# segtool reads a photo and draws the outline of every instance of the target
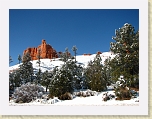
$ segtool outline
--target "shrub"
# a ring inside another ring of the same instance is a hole
[[[44,90],[44,88],[38,85],[32,84],[30,83],[26,83],[28,84],[21,85],[21,87],[16,88],[16,89],[13,94],[12,97],[14,100],[15,98],[15,102],[18,103],[27,103],[31,102],[31,101],[36,99],[37,98],[41,98],[43,94]]]
[[[109,93],[107,92],[103,94],[102,99],[104,101],[105,101],[115,98],[115,95],[111,94],[107,94]]]
[[[97,95],[97,92],[96,91],[86,90],[87,91],[83,91],[75,92],[72,94],[75,96],[82,97],[86,97],[93,96]]]
[[[72,100],[72,95],[70,93],[66,92],[66,93],[60,96],[59,97],[60,100]]]
[[[130,89],[127,87],[127,82],[124,78],[123,76],[119,76],[121,77],[117,79],[119,80],[116,82],[115,93],[116,97],[117,96],[116,100],[130,100],[132,96]]]
[[[117,100],[130,100],[132,95],[130,91],[130,90],[127,89],[129,88],[120,87],[115,90],[117,98]]]

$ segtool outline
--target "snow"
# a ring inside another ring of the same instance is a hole
[[[58,59],[60,58],[55,58],[57,59],[43,59],[39,60],[41,61],[40,68],[37,62],[36,64],[37,60],[34,60],[30,62],[33,64],[33,68],[35,69],[36,72],[39,68],[43,71],[41,72],[45,72],[46,70],[50,71],[57,66],[57,67],[61,67],[64,63],[63,62]],[[87,55],[88,56],[80,55],[76,56],[77,64],[79,64],[83,66],[83,67],[87,67],[88,62],[94,59],[96,55],[97,54],[93,54],[89,56]],[[110,52],[104,52],[101,54],[100,55],[102,59],[102,63],[104,63],[105,59],[109,58],[110,57],[112,58],[116,55],[114,55]],[[19,68],[19,64],[9,67],[10,72],[11,70],[15,70],[15,69]]]
[[[108,90],[106,91],[100,92],[92,91],[96,95],[92,96],[86,97],[79,96],[81,97],[76,96],[71,100],[60,100],[56,97],[55,96],[52,100],[51,98],[47,100],[46,98],[44,99],[37,99],[29,103],[16,103],[12,100],[10,100],[9,105],[10,106],[35,106],[33,105],[42,106],[50,105],[53,106],[139,106],[139,95],[136,96],[136,98],[133,98],[129,100],[125,100],[121,101],[119,100],[115,100],[115,98],[105,101],[103,101],[103,97],[105,93],[112,94],[110,95],[115,95],[113,88],[113,86],[107,86]],[[47,97],[47,94],[49,93],[47,93],[43,95],[43,97]],[[86,92],[89,90],[85,90],[82,92]],[[75,93],[78,91],[74,92]],[[91,91],[90,89],[89,91]]]
[[[107,92],[110,94],[115,95],[113,89],[113,85],[109,86],[107,91],[100,92],[96,92],[94,96],[84,97],[79,97],[77,96],[75,97],[71,100],[66,100],[64,101],[60,100],[56,97],[53,99],[45,99],[47,98],[41,99],[37,99],[29,103],[20,103],[22,104],[16,103],[12,100],[10,100],[9,105],[15,106],[22,105],[31,105],[29,106],[36,105],[50,105],[54,106],[59,105],[94,105],[107,106],[111,105],[112,106],[116,105],[119,106],[128,106],[126,105],[133,106],[138,106],[139,104],[139,95],[135,96],[137,97],[130,100],[119,101],[114,99],[114,98],[107,101],[103,101],[103,94]],[[49,71],[54,70],[52,69],[56,67],[60,67],[65,63],[61,61],[60,62],[59,58],[55,58],[57,59],[41,59],[41,61],[40,68],[39,66],[36,62],[38,61],[36,60],[31,61],[33,65],[35,72],[37,72],[39,68],[41,69],[42,71],[43,72],[47,70]],[[93,60],[96,55],[97,54],[93,54],[88,56],[80,55],[76,56],[77,64],[79,64],[83,66],[83,67],[87,67],[88,62],[92,60]],[[102,59],[102,64],[105,60],[106,59],[110,57],[112,58],[116,55],[114,55],[110,52],[104,52],[101,54],[100,55]],[[19,68],[19,64],[9,67],[9,69],[10,71]],[[47,94],[44,95],[44,96],[45,97]]]
[[[29,103],[14,103],[13,100],[10,100],[9,105],[12,106],[19,106],[26,105],[30,106],[34,105],[43,106],[47,105],[58,106],[56,105],[61,106],[84,106],[82,105],[89,106],[139,106],[139,99],[138,95],[137,98],[134,98],[130,100],[125,100],[121,101],[113,99],[107,101],[103,101],[102,99],[103,95],[105,92],[101,92],[94,96],[84,97],[75,97],[74,99],[70,100],[60,100],[56,97],[53,99],[48,99],[50,100],[44,99],[38,99]],[[105,91],[107,92],[114,95],[114,91]]]

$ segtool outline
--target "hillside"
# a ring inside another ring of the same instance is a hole
[[[114,87],[112,85],[107,87],[108,90],[106,91],[99,92],[88,90],[81,90],[72,94],[73,99],[72,100],[68,100],[62,101],[64,100],[59,100],[58,97],[55,97],[52,99],[47,100],[45,97],[47,97],[48,93],[46,93],[42,96],[45,98],[41,99],[38,99],[33,101],[29,103],[14,103],[14,101],[12,100],[10,100],[9,105],[46,105],[46,104],[49,105],[101,105],[106,106],[110,105],[125,106],[129,105],[130,106],[135,106],[139,105],[139,92],[137,92],[137,96],[134,98],[133,98],[130,100],[119,101],[112,98],[110,100],[106,101],[103,100],[103,98],[106,92],[109,95],[115,95],[114,91]],[[44,72],[47,70],[49,71],[53,70],[53,68],[57,66],[60,67],[63,65],[63,62],[58,59],[60,58],[57,58],[53,59],[41,59],[41,63],[40,68],[36,62],[38,61],[36,60],[31,61],[33,65],[34,70],[35,74],[37,72],[39,68]],[[93,60],[96,55],[97,54],[93,54],[91,55],[80,55],[76,56],[77,62],[77,64],[79,64],[84,67],[87,67],[88,62],[92,60]],[[104,64],[105,59],[109,57],[113,58],[116,55],[111,54],[111,52],[104,52],[101,54],[100,55],[102,59],[102,63]],[[94,95],[93,96],[85,97],[81,96],[83,97],[76,96],[77,92],[78,94],[79,92],[83,92],[83,94],[87,94],[87,92],[94,93]],[[10,72],[11,71],[16,69],[19,68],[19,64],[9,67]],[[45,87],[44,88],[45,90]]]
[[[58,59],[60,58],[57,58],[53,59],[41,59],[41,63],[40,67],[42,71],[43,72],[47,70],[49,71],[53,70],[53,68],[57,66],[60,67],[62,66],[63,62]],[[86,67],[89,61],[93,60],[96,55],[97,54],[93,54],[91,55],[80,55],[76,56],[77,62],[77,64],[79,64],[83,66],[84,67]],[[113,58],[115,56],[110,52],[104,52],[101,54],[100,55],[102,59],[102,63],[104,63],[105,59],[109,57]],[[33,65],[34,71],[36,72],[39,68],[39,67],[37,63],[36,64],[37,60],[32,60],[34,61],[31,61]],[[11,71],[16,69],[19,68],[19,64],[9,67],[10,72]]]

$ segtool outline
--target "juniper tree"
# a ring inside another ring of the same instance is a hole
[[[87,68],[85,70],[84,75],[86,80],[86,84],[89,89],[97,91],[101,91],[106,90],[106,86],[107,82],[103,77],[103,69],[102,60],[99,54],[98,53],[92,62],[91,60],[88,64]]]
[[[139,31],[135,31],[134,27],[130,24],[126,23],[123,27],[118,30],[115,31],[115,37],[112,39],[116,41],[110,44],[110,50],[116,54],[116,56],[112,61],[111,66],[113,70],[112,74],[112,78],[115,80],[116,80],[121,76],[119,75],[123,75],[125,80],[127,80],[128,84],[128,86],[137,86],[138,88],[139,78]]]

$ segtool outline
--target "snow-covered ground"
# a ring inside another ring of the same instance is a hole
[[[62,101],[55,97],[54,99],[48,99],[50,100],[42,99],[38,99],[29,103],[14,103],[13,100],[10,100],[9,105],[12,106],[26,105],[30,106],[35,105],[42,106],[40,105],[44,106],[49,105],[55,106],[57,105],[64,106],[62,105],[66,106],[64,105],[71,106],[84,106],[82,105],[89,106],[139,106],[139,97],[131,99],[132,100],[126,100],[120,101],[113,99],[107,101],[103,101],[102,98],[104,92],[100,93],[99,95],[87,97],[77,97],[71,100],[66,100]],[[115,92],[111,91],[109,91],[107,92],[112,94]]]
[[[109,99],[111,100],[103,101],[103,95],[106,93],[113,95],[115,95],[114,91],[110,89],[112,88],[111,87],[107,87],[109,88],[108,91],[99,92],[93,91],[95,95],[93,96],[85,97],[79,96],[81,97],[76,96],[71,100],[60,100],[56,97],[55,96],[52,100],[51,98],[49,99],[38,99],[33,101],[29,103],[16,103],[12,100],[10,100],[9,105],[12,106],[24,106],[22,105],[31,106],[35,106],[33,105],[42,106],[50,105],[53,106],[67,106],[65,105],[70,106],[84,106],[82,105],[87,106],[139,106],[139,95],[136,96],[136,98],[132,98],[131,100],[125,100],[121,101],[119,100],[115,100],[115,98]],[[84,93],[88,91],[86,90],[82,92],[84,92]]]
[[[40,67],[42,71],[43,72],[47,70],[49,71],[53,69],[53,68],[57,66],[60,67],[63,65],[63,62],[58,59],[60,58],[55,58],[57,59],[41,59],[41,62]],[[88,62],[91,60],[93,60],[96,55],[97,54],[91,54],[93,55],[88,56],[90,55],[80,55],[76,56],[77,63],[85,67],[87,67]],[[110,52],[104,52],[101,54],[100,55],[102,59],[102,63],[104,62],[106,58],[110,57],[112,58],[115,56]],[[36,64],[37,60],[32,60],[34,61],[31,61],[33,65],[33,67],[35,70],[36,72],[39,68],[39,67],[37,63]],[[15,69],[19,68],[19,64],[9,67],[10,72],[11,70],[15,70]]]
[[[100,92],[96,92],[94,96],[84,97],[80,97],[76,96],[71,100],[67,100],[63,101],[59,100],[56,96],[54,99],[38,99],[29,103],[24,103],[18,104],[20,103],[14,103],[14,101],[12,100],[10,100],[9,105],[44,105],[79,105],[98,105],[106,106],[110,105],[125,106],[129,105],[130,106],[138,106],[139,104],[139,95],[134,98],[130,99],[132,100],[127,100],[121,101],[115,100],[115,98],[112,99],[107,101],[103,101],[103,97],[102,99],[104,93],[108,92],[108,94],[110,94],[115,95],[113,90],[111,90],[111,87],[108,87],[109,90],[108,91]],[[47,70],[50,71],[55,67],[57,66],[60,67],[63,65],[63,62],[58,59],[60,58],[55,58],[57,59],[41,59],[41,63],[40,67],[42,71],[43,72]],[[83,66],[84,67],[88,66],[87,65],[90,60],[93,60],[96,55],[97,54],[92,54],[94,55],[86,56],[82,55],[76,56],[77,63]],[[102,62],[104,62],[106,58],[110,57],[112,58],[115,56],[110,52],[104,52],[101,54],[100,55],[102,59]],[[39,67],[37,63],[36,64],[37,60],[34,60],[32,61],[35,72],[39,69]],[[17,69],[19,66],[20,65],[15,65],[10,67],[9,68],[10,71]]]

